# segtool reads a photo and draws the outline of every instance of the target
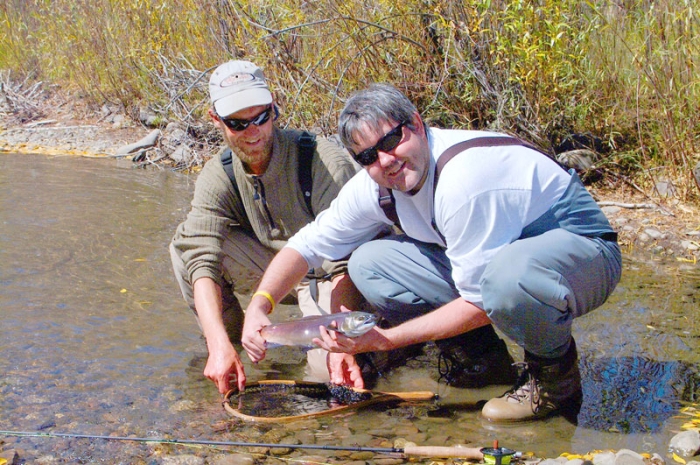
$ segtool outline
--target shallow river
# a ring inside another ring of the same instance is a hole
[[[700,276],[697,265],[656,262],[646,257],[625,257],[623,280],[607,305],[576,321],[575,330],[584,382],[584,401],[575,423],[559,417],[523,425],[497,426],[481,421],[479,403],[504,389],[454,390],[436,382],[436,361],[426,357],[411,369],[399,369],[379,382],[382,391],[435,391],[439,400],[411,405],[380,405],[333,417],[283,425],[253,425],[228,415],[214,386],[202,376],[207,351],[198,329],[178,291],[170,267],[167,246],[175,227],[187,213],[195,177],[160,169],[136,170],[129,161],[0,154],[0,431],[167,438],[212,441],[234,441],[383,447],[400,437],[422,445],[451,445],[490,446],[495,438],[500,445],[542,457],[604,449],[628,448],[667,456],[667,443],[689,417],[678,414],[684,406],[697,406],[700,357],[700,324],[697,317]],[[258,449],[163,444],[47,436],[29,437],[0,434],[0,449],[16,449],[23,463],[158,463],[162,456],[188,454],[210,457],[233,450],[264,460]],[[244,356],[250,381],[268,378],[302,379],[304,368],[303,353],[271,353],[268,360],[253,368]],[[335,462],[358,459],[350,453],[305,451],[300,449],[280,458],[319,455]],[[293,315],[296,308],[287,306],[281,314]]]

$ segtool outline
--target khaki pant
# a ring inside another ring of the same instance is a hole
[[[222,287],[223,319],[229,338],[234,345],[240,346],[244,314],[240,298],[247,307],[251,295],[265,270],[276,253],[262,245],[258,240],[243,232],[235,231],[223,242],[223,274],[225,282]],[[316,280],[312,282],[304,279],[293,291],[303,316],[324,315],[330,313],[330,298],[332,283],[326,280]],[[185,301],[192,311],[201,329],[194,303],[193,289],[184,262],[171,242],[169,249],[175,276]],[[306,380],[328,382],[329,376],[326,365],[327,352],[321,349],[313,349],[307,352],[308,363]]]

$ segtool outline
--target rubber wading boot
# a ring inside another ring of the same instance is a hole
[[[525,356],[525,362],[521,364],[523,370],[518,381],[515,386],[501,397],[489,400],[482,409],[483,417],[493,422],[506,421],[523,421],[543,418],[566,409],[572,409],[580,406],[582,398],[581,379],[577,361],[577,350],[573,338],[568,351],[561,357],[554,359],[546,359],[534,356],[526,351]]]
[[[435,341],[440,351],[438,362],[439,380],[444,380],[447,385],[462,388],[480,388],[490,385],[512,385],[518,378],[517,370],[514,364],[514,360],[508,350],[506,343],[498,337],[490,324],[451,339]]]

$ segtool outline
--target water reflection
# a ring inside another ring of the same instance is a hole
[[[468,444],[489,446],[495,438],[504,446],[548,456],[569,452],[626,448],[665,455],[668,441],[681,425],[677,410],[689,402],[697,402],[700,329],[696,316],[700,274],[695,266],[641,260],[649,257],[625,257],[623,281],[606,306],[577,321],[574,327],[584,378],[584,402],[575,424],[559,417],[521,425],[494,425],[480,419],[480,405],[490,397],[503,393],[501,386],[479,390],[451,389],[434,381],[437,370],[434,358],[425,357],[381,380],[378,389],[385,391],[435,391],[441,396],[437,403],[371,407],[338,417],[321,418],[283,427],[251,425],[230,417],[221,406],[219,392],[201,375],[206,361],[205,345],[171,275],[167,246],[176,225],[186,216],[195,178],[163,170],[134,170],[129,162],[22,155],[0,155],[0,373],[0,429],[128,436],[151,436],[231,441],[287,442],[368,445],[403,437],[422,445]],[[66,462],[113,462],[114,456],[128,464],[164,453],[210,455],[221,451],[136,443],[108,443],[82,439],[4,438],[7,447],[17,448],[28,464],[48,454]],[[246,359],[248,379],[303,379],[304,354],[293,351],[270,352],[268,360],[253,367]],[[277,314],[279,318],[297,311],[291,306]],[[347,456],[327,452],[343,461]]]

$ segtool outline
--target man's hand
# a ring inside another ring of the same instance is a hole
[[[221,347],[209,347],[209,355],[204,372],[204,376],[213,381],[222,395],[230,390],[230,381],[233,376],[237,383],[237,387],[241,391],[245,388],[246,378],[243,365],[238,354],[232,345],[223,343]]]
[[[249,357],[253,363],[257,363],[265,358],[266,350],[265,341],[262,337],[260,332],[263,327],[269,325],[270,321],[266,314],[263,310],[252,308],[252,303],[247,309],[243,328],[241,342]]]
[[[337,385],[351,386],[355,388],[364,388],[364,381],[361,374],[361,369],[352,355],[335,353],[329,352],[327,358],[327,364],[330,377],[330,382]]]
[[[394,348],[386,335],[387,330],[382,330],[376,326],[366,333],[353,339],[320,325],[319,330],[321,338],[315,338],[311,341],[321,348],[333,353],[357,354],[359,353],[390,350]]]

